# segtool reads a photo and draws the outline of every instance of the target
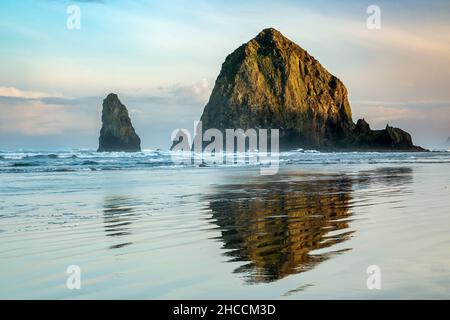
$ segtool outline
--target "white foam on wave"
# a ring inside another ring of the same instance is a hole
[[[265,164],[258,160],[261,154],[257,152],[243,153],[219,153],[215,156],[198,154],[191,151],[172,151],[156,149],[145,149],[140,152],[133,153],[121,152],[97,152],[91,149],[63,149],[59,150],[34,150],[0,151],[0,172],[30,172],[66,169],[77,171],[86,169],[93,170],[122,170],[160,168],[180,168],[179,163],[172,161],[174,156],[187,160],[186,164],[182,164],[181,167],[197,167],[198,161],[192,163],[192,159],[198,160],[203,158],[208,167],[233,167],[252,166],[256,167]],[[306,150],[300,149],[291,151],[270,154],[271,159],[278,158],[279,165],[294,165],[305,167],[312,165],[336,165],[371,164],[415,164],[450,163],[450,152],[431,152],[425,153],[421,152],[415,153],[407,152],[399,153],[377,152],[320,152],[316,150]],[[232,156],[234,163],[222,160]],[[216,163],[209,161],[211,159],[217,159]]]

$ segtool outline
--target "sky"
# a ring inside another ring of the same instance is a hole
[[[450,136],[450,25],[448,21],[450,2],[440,1],[194,1],[98,0],[94,1],[36,0],[0,1],[0,150],[23,149],[96,148],[101,124],[101,102],[108,93],[115,92],[128,109],[134,126],[141,139],[143,149],[169,148],[171,132],[177,128],[188,128],[192,133],[194,122],[200,117],[225,57],[267,27],[274,27],[314,56],[329,71],[342,80],[347,87],[354,120],[365,117],[373,129],[382,129],[388,124],[399,127],[411,133],[415,144],[431,148],[441,147]],[[365,12],[371,4],[380,7],[380,29],[368,29],[366,22],[371,13]],[[80,9],[80,29],[68,28],[67,23],[72,17],[71,5]]]

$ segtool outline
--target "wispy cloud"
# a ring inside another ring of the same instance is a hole
[[[63,96],[62,94],[56,93],[51,93],[36,91],[31,91],[21,90],[14,87],[8,87],[0,86],[0,97],[20,98],[29,99],[38,99],[46,97],[55,97],[62,98]]]
[[[89,133],[93,145],[96,141],[101,124],[100,122],[102,102],[107,93],[102,96],[91,96],[72,98],[57,94],[51,94],[44,92],[23,90],[13,87],[0,87],[0,114],[8,115],[0,118],[0,133],[5,134],[18,134],[32,136],[59,135],[63,136],[69,132]],[[152,147],[156,146],[164,148],[170,146],[170,133],[177,127],[191,127],[194,120],[198,119],[209,95],[211,87],[208,81],[202,80],[189,85],[176,84],[169,86],[150,89],[146,89],[154,94],[135,93],[130,95],[124,92],[117,92],[121,100],[127,107],[131,115],[134,126],[147,146]]]
[[[443,105],[450,106],[450,100],[429,99],[431,100],[414,100],[394,101],[372,100],[352,100],[351,102],[356,104],[367,105],[372,105],[379,106],[377,105],[390,106],[402,106],[406,105],[413,106],[422,106],[426,107],[432,105]]]
[[[15,116],[0,122],[0,130],[11,132],[55,132],[63,136],[62,124],[85,131],[79,117],[94,124],[90,130],[94,144],[98,134],[102,99],[110,91],[117,92],[130,111],[144,143],[164,140],[172,128],[192,126],[192,120],[198,120],[212,90],[214,81],[227,54],[268,26],[275,27],[312,54],[331,72],[344,82],[349,91],[353,114],[370,119],[373,126],[383,126],[387,122],[393,125],[403,126],[412,132],[444,134],[449,112],[450,92],[448,88],[450,80],[450,30],[445,13],[450,6],[441,1],[399,6],[382,0],[382,30],[368,30],[365,25],[366,17],[366,4],[354,1],[338,3],[280,1],[282,2],[224,2],[192,1],[187,5],[181,1],[159,2],[150,1],[48,0],[43,1],[16,1],[3,7],[0,13],[0,36],[2,40],[0,58],[0,111],[5,116],[11,111]],[[67,30],[65,6],[76,3],[82,8],[82,28],[75,31]],[[428,11],[423,19],[415,19],[422,15],[421,8]],[[68,124],[67,117],[79,119]],[[31,115],[37,117],[33,123]],[[420,118],[425,113],[426,119]]]
[[[74,105],[80,104],[80,100],[65,97],[61,94],[57,93],[51,93],[40,91],[22,90],[11,86],[7,87],[3,86],[0,89],[0,112],[4,115],[0,119],[0,132],[5,133],[16,133],[28,135],[38,135],[61,134],[67,130],[89,130],[95,127],[95,118],[88,114],[83,109],[74,107]],[[86,98],[81,100],[85,102]]]
[[[61,134],[67,130],[75,129],[80,130],[89,130],[97,126],[91,117],[78,113],[64,106],[60,105],[45,104],[40,101],[28,101],[14,105],[5,105],[0,102],[0,111],[7,116],[0,117],[0,132],[5,133],[16,133],[28,135],[38,135]]]
[[[420,113],[414,112],[415,111],[405,107],[390,107],[381,105],[377,105],[369,108],[363,108],[364,112],[363,118],[367,119],[378,126],[382,126],[387,123],[399,120],[399,119],[414,118],[424,118]]]
[[[191,85],[186,85],[176,84],[171,86],[165,87],[160,87],[159,90],[164,93],[174,97],[178,97],[182,99],[187,98],[197,102],[203,103],[207,102],[213,88],[210,82],[203,78],[202,80]]]
[[[342,31],[352,36],[354,40],[366,46],[377,48],[379,50],[400,50],[411,54],[412,52],[419,53],[423,55],[429,55],[438,56],[446,59],[450,59],[450,27],[446,24],[439,24],[424,26],[420,28],[414,27],[414,29],[402,29],[396,26],[390,25],[384,25],[380,31],[375,32],[372,30],[355,27],[354,22],[342,27]]]

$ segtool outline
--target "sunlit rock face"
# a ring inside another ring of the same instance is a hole
[[[137,135],[129,117],[127,108],[121,102],[116,94],[111,93],[103,100],[102,121],[102,127],[100,132],[98,152],[105,152],[119,151],[132,152],[136,152],[141,151],[141,146],[140,148],[141,141],[138,135]]]
[[[239,47],[225,59],[211,95],[201,117],[204,130],[215,128],[220,130],[240,128],[244,129],[253,128],[280,129],[280,150],[300,148],[336,149],[422,150],[414,146],[409,135],[402,130],[390,127],[384,130],[360,132],[352,119],[352,113],[348,98],[348,92],[342,81],[327,71],[319,62],[306,51],[273,28],[263,30],[253,39]]]

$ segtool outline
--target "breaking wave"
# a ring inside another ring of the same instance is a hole
[[[259,166],[263,163],[259,161],[248,161],[258,159],[258,153],[242,154],[232,154],[237,160],[233,163],[220,160],[215,162],[207,161],[191,161],[200,155],[189,152],[173,153],[163,150],[145,150],[141,152],[133,153],[120,152],[100,153],[93,150],[76,150],[52,151],[31,151],[21,150],[13,152],[0,152],[0,173],[51,172],[93,171],[112,170],[131,170],[140,169],[214,167],[247,166]],[[362,152],[340,152],[326,153],[313,150],[298,149],[294,151],[277,153],[280,167],[293,165],[308,166],[333,165],[371,164],[432,163],[450,163],[450,152],[402,153]],[[185,162],[172,162],[172,156],[185,158]],[[225,152],[224,156],[229,157]]]

